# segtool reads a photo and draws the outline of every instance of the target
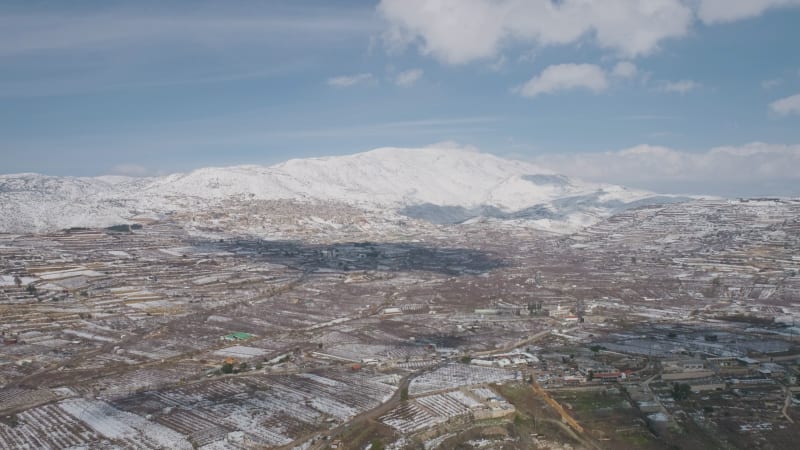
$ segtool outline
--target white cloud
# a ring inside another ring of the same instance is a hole
[[[698,15],[702,21],[708,24],[728,22],[759,16],[767,10],[773,8],[800,5],[800,0],[700,0],[698,11]]]
[[[660,146],[641,145],[618,151],[566,154],[545,154],[535,158],[535,162],[558,172],[589,180],[615,183],[652,189],[663,188],[668,192],[686,192],[684,184],[695,186],[716,186],[718,192],[725,192],[718,187],[727,186],[728,192],[736,190],[744,192],[747,186],[762,186],[773,184],[775,191],[792,192],[798,196],[800,183],[800,145],[780,145],[755,142],[739,147],[716,147],[704,152],[687,152]]]
[[[533,0],[381,0],[377,11],[389,24],[382,37],[389,48],[396,50],[412,45],[417,46],[422,54],[428,55],[448,64],[463,64],[477,60],[497,57],[503,46],[515,43],[533,44],[541,46],[566,45],[588,40],[602,48],[609,49],[627,57],[635,57],[652,53],[664,40],[686,36],[693,24],[698,18],[707,24],[730,22],[757,16],[772,8],[800,5],[800,0]]]
[[[556,2],[549,0],[381,0],[377,10],[389,23],[383,38],[392,49],[403,48],[411,44],[417,45],[422,53],[450,64],[462,64],[481,59],[496,57],[503,44],[516,41],[544,45],[558,45],[573,44],[587,37],[600,46],[630,57],[648,54],[654,51],[664,39],[685,36],[693,20],[692,10],[679,0],[605,0],[601,1],[563,0]]]
[[[658,89],[663,92],[686,94],[688,92],[701,87],[701,84],[695,81],[691,80],[681,80],[679,81],[665,81],[661,83]]]
[[[604,70],[600,66],[589,64],[562,64],[549,66],[542,71],[540,75],[534,77],[518,88],[520,95],[527,97],[534,97],[540,94],[577,89],[587,89],[593,92],[597,93],[607,89],[608,84]]]
[[[781,115],[800,114],[800,94],[796,94],[785,98],[780,99],[775,101],[770,104],[770,110],[775,113]]]
[[[395,79],[395,84],[402,87],[409,87],[415,84],[418,80],[422,78],[423,74],[424,73],[422,69],[412,69],[401,72],[397,75]]]
[[[761,86],[765,89],[771,89],[776,87],[782,84],[783,80],[780,78],[773,78],[775,79],[770,79],[762,81]]]
[[[636,65],[629,61],[620,61],[614,66],[612,73],[615,76],[622,78],[631,78],[636,76],[638,72]]]
[[[372,73],[361,73],[359,74],[344,76],[332,77],[327,80],[327,84],[334,87],[341,88],[350,87],[358,84],[370,82],[374,80]]]

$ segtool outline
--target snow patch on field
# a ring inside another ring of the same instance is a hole
[[[151,422],[140,416],[127,412],[119,410],[109,404],[102,401],[77,398],[62,401],[58,403],[59,407],[69,414],[85,423],[98,433],[110,439],[117,440],[127,440],[131,442],[144,442],[153,445],[158,448],[181,449],[191,450],[193,446],[180,434],[159,424]]]
[[[13,286],[16,284],[14,280],[14,276],[8,275],[0,275],[0,286]],[[37,278],[25,277],[20,277],[20,281],[22,286],[24,286],[37,280]]]
[[[238,345],[218,350],[213,353],[215,355],[225,357],[232,357],[240,359],[250,359],[255,357],[264,356],[268,352],[265,350],[260,348],[244,346],[238,346]]]
[[[111,338],[90,333],[76,330],[67,329],[62,331],[64,332],[62,333],[72,335],[86,339],[104,342],[115,342],[115,340]]]
[[[488,383],[509,381],[522,378],[518,371],[510,371],[504,369],[453,363],[441,367],[433,371],[424,373],[411,381],[409,388],[409,394],[416,395],[439,390],[452,389],[461,386],[468,386]]]
[[[47,272],[39,274],[39,277],[44,280],[56,280],[81,276],[90,277],[100,277],[104,275],[99,272],[91,270],[80,268],[76,269],[71,269],[59,271],[55,271]]]

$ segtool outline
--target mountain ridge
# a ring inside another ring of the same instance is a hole
[[[27,173],[23,174],[0,175],[0,203],[5,211],[15,212],[0,218],[0,232],[45,231],[72,226],[105,226],[129,221],[134,215],[147,214],[156,215],[189,208],[200,203],[219,202],[233,197],[258,200],[336,201],[371,209],[385,209],[436,223],[457,223],[479,216],[508,220],[549,221],[543,228],[558,228],[559,222],[568,231],[591,223],[631,204],[646,202],[649,197],[658,203],[683,199],[607,184],[584,182],[529,163],[453,146],[440,146],[414,149],[387,147],[350,155],[290,160],[270,166],[246,165],[200,168],[190,172],[143,178],[112,176],[88,177],[59,177]],[[443,222],[436,217],[449,217]]]

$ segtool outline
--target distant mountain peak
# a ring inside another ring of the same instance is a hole
[[[176,199],[195,199],[199,201],[217,201],[233,198],[333,201],[374,208],[385,208],[436,222],[457,222],[480,216],[528,221],[547,220],[547,227],[571,230],[618,210],[627,204],[640,203],[654,196],[649,192],[629,190],[619,186],[588,183],[561,175],[527,162],[508,159],[447,143],[423,148],[385,147],[351,155],[295,159],[271,166],[249,165],[201,168],[187,173],[148,178],[110,177],[80,178],[24,174],[0,176],[0,202],[6,210],[17,211],[16,217],[0,219],[0,231],[61,228],[66,225],[105,226],[111,221],[124,221],[132,212],[174,210]]]

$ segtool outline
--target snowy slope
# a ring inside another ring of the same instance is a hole
[[[239,199],[287,199],[343,202],[371,209],[386,208],[403,212],[409,216],[444,223],[458,222],[477,216],[530,221],[547,220],[546,228],[557,228],[560,222],[570,229],[592,223],[634,202],[646,201],[654,195],[647,192],[629,190],[618,186],[587,183],[565,177],[528,163],[500,158],[493,155],[456,147],[442,146],[417,149],[384,148],[353,155],[322,158],[296,159],[272,166],[242,166],[200,169],[189,173],[153,178],[101,177],[93,178],[52,177],[34,174],[0,175],[0,202],[3,212],[0,222],[0,231],[12,232],[39,231],[76,226],[104,226],[124,222],[136,214],[156,214],[188,208],[203,202],[219,202],[232,197]]]
[[[0,231],[11,232],[31,232],[73,227],[106,226],[125,222],[131,211],[130,202],[122,193],[136,185],[146,183],[146,180],[126,179],[111,183],[101,178],[54,177],[35,174],[18,174],[14,175],[0,175],[0,209],[3,213],[0,217]]]
[[[493,191],[512,181],[513,177],[531,173],[550,173],[530,164],[502,159],[492,155],[454,148],[399,149],[395,148],[383,148],[367,152],[348,156],[291,160],[271,167],[246,166],[202,169],[190,173],[169,176],[151,185],[149,189],[177,195],[192,195],[207,198],[217,198],[244,193],[253,193],[258,198],[304,198],[347,201],[357,203],[392,205],[422,203],[469,206],[491,202]],[[510,203],[504,206],[511,208],[529,203],[531,199],[503,198]],[[529,194],[539,191],[533,188]]]

